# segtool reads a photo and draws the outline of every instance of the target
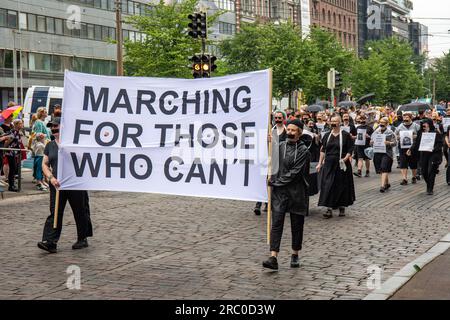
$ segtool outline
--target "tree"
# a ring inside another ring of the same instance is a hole
[[[138,15],[127,18],[126,22],[145,34],[143,41],[139,42],[125,41],[124,45],[125,49],[124,64],[125,74],[133,76],[173,77],[182,78],[192,78],[192,71],[190,67],[189,58],[195,54],[201,52],[201,41],[191,38],[187,33],[189,20],[188,15],[196,11],[196,6],[200,0],[187,0],[171,4],[167,4],[162,0],[158,4],[154,5],[151,10],[147,10],[146,15]],[[223,12],[219,12],[207,18],[210,24]]]
[[[433,92],[433,83],[435,83],[435,88],[436,96],[435,98],[437,102],[442,101],[450,101],[450,49],[443,57],[437,58],[433,64],[429,69],[425,70],[425,82],[429,90],[430,94]]]

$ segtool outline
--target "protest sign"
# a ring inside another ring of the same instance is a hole
[[[436,137],[436,133],[434,132],[423,132],[422,134],[421,141],[419,147],[419,151],[430,152],[432,152],[434,148],[434,145]]]
[[[374,133],[373,135],[372,133],[373,147],[373,152],[376,153],[386,153],[386,143],[385,145],[386,139],[386,135],[384,134],[378,133]]]
[[[366,139],[367,129],[357,129],[357,137],[355,141],[355,145],[364,146],[366,143]]]
[[[411,131],[400,131],[400,148],[403,149],[408,149],[412,147],[413,141],[413,132]]]
[[[61,124],[61,142],[59,150],[58,178],[61,184],[61,190],[98,190],[144,192],[257,201],[268,201],[266,184],[268,152],[267,147],[267,135],[270,82],[269,70],[205,79],[176,79],[100,76],[66,71],[64,88],[63,113]]]
[[[444,128],[444,132],[447,132],[450,125],[450,117],[446,117],[442,118],[442,123]]]

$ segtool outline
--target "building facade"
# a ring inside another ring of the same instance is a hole
[[[358,8],[357,4],[357,0],[310,0],[311,20],[311,24],[314,26],[319,26],[335,34],[336,38],[341,42],[344,47],[358,51],[358,19],[357,12]]]
[[[427,53],[428,51],[428,27],[417,22],[411,22],[409,25],[409,41],[410,41],[414,51],[415,56],[416,55],[422,55]]]

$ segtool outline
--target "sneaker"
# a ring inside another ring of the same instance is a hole
[[[332,211],[331,209],[327,209],[326,213],[323,214],[323,217],[326,219],[332,218]]]
[[[411,182],[412,184],[416,184],[417,182],[417,178],[415,177],[413,177]]]
[[[341,217],[345,216],[345,207],[341,207],[343,208],[339,208],[339,217]]]
[[[294,254],[292,254],[291,257],[290,267],[293,268],[299,268],[300,264],[299,262],[299,258],[298,255]]]
[[[45,186],[41,185],[37,185],[37,190],[44,191],[48,191],[48,190]]]
[[[278,270],[278,265],[277,258],[273,256],[272,256],[268,258],[269,259],[263,262],[263,267],[274,270]]]
[[[46,251],[50,253],[56,253],[57,251],[57,245],[55,243],[51,243],[46,241],[41,241],[43,242],[38,242],[37,246],[41,249]]]
[[[260,214],[261,216],[261,209],[259,208],[255,208],[254,211],[255,215],[259,216]]]
[[[405,179],[404,178],[400,184],[401,185],[407,185],[408,183],[409,182]]]
[[[18,188],[17,188],[14,186],[10,186],[8,189],[8,191],[15,192],[19,192]]]
[[[84,248],[88,247],[88,243],[86,237],[85,239],[79,240],[75,243],[72,245],[72,249],[75,250]]]

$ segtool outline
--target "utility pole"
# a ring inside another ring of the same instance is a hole
[[[17,60],[16,41],[16,30],[13,29],[12,31],[13,37],[13,72],[14,92],[14,102],[17,103],[18,103],[18,92],[17,73]]]
[[[115,0],[116,18],[116,30],[117,52],[117,76],[123,76],[123,37],[122,30],[121,9],[121,1],[119,0]]]
[[[436,83],[435,74],[433,71],[433,93],[432,102],[433,106],[436,105],[436,98],[435,100],[436,92]]]

